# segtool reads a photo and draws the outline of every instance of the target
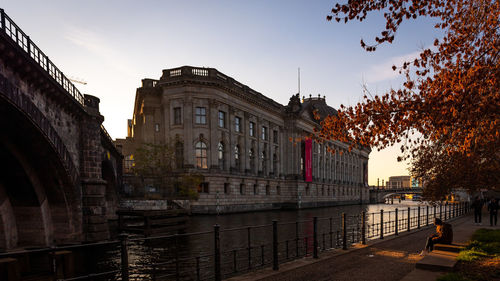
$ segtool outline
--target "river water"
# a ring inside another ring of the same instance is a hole
[[[386,204],[355,205],[296,210],[281,210],[219,215],[209,215],[192,216],[185,234],[158,239],[139,240],[131,240],[129,244],[129,259],[131,280],[209,280],[213,280],[214,272],[214,225],[220,225],[221,266],[223,278],[236,275],[272,264],[273,219],[277,221],[279,262],[282,262],[312,254],[313,246],[313,218],[317,216],[318,247],[322,250],[342,247],[341,224],[342,213],[345,213],[347,228],[347,243],[358,242],[360,237],[361,213],[366,212],[367,234],[368,238],[377,238],[379,233],[376,225],[380,223],[380,211],[383,210],[385,225],[389,220],[394,221],[395,211],[398,207],[399,220],[403,220],[407,217],[408,207],[412,208],[411,215],[416,217],[418,206],[421,206],[421,224],[425,225],[426,210],[433,216],[433,207],[427,208],[425,204],[409,201],[404,201],[393,205]],[[102,257],[105,261],[106,267],[119,265],[119,248],[116,247],[105,252]]]

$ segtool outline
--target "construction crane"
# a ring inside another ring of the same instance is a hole
[[[83,85],[87,85],[87,82],[82,79],[70,76],[68,76],[68,80],[73,81],[71,82],[78,83]]]

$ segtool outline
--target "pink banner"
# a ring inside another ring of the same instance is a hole
[[[307,138],[305,141],[305,181],[308,182],[312,182],[312,139]]]

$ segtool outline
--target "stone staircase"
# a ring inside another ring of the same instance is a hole
[[[404,277],[401,281],[411,281],[434,280],[447,272],[452,272],[457,262],[456,258],[457,258],[459,252],[465,248],[465,244],[459,243],[449,245],[443,244],[436,244],[433,251],[429,253],[416,264],[416,269]]]

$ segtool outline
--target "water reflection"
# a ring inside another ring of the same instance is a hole
[[[278,220],[279,257],[280,261],[312,253],[313,247],[313,218],[318,217],[319,246],[325,249],[340,246],[339,238],[341,227],[341,215],[345,212],[348,228],[348,241],[353,242],[359,238],[361,212],[367,212],[366,222],[376,224],[380,219],[380,210],[384,209],[384,220],[394,219],[394,209],[405,210],[409,207],[420,206],[417,202],[402,201],[404,203],[391,205],[383,204],[343,206],[311,209],[269,211],[211,216],[200,215],[191,217],[186,233],[201,233],[193,235],[186,235],[165,239],[156,239],[144,242],[133,242],[130,248],[130,259],[132,266],[132,278],[149,279],[174,280],[178,278],[184,280],[210,279],[213,275],[214,262],[213,258],[214,248],[214,236],[213,231],[215,223],[220,225],[221,255],[223,278],[272,263],[272,220]],[[400,211],[400,215],[404,215],[404,211]]]

